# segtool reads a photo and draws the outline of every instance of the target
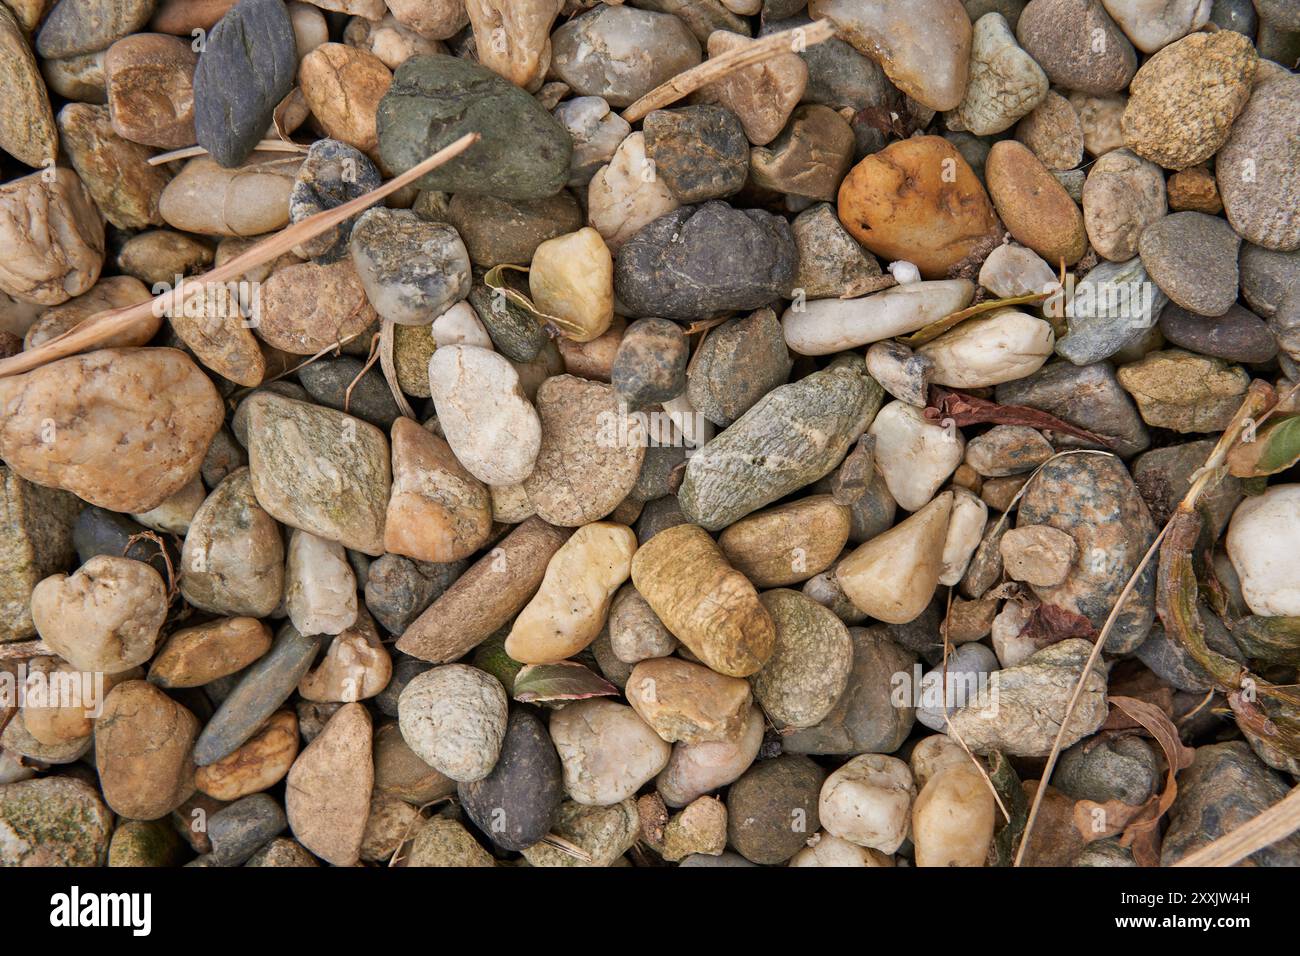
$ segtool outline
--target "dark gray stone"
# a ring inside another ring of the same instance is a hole
[[[693,407],[708,420],[722,427],[730,425],[770,391],[786,383],[794,364],[784,340],[781,326],[773,310],[764,308],[746,317],[731,319],[709,331],[695,353],[688,375],[687,393]]]
[[[1277,354],[1277,342],[1267,323],[1252,312],[1234,303],[1222,316],[1207,317],[1189,311],[1171,302],[1165,308],[1160,317],[1160,329],[1168,343],[1205,355],[1243,363],[1267,363]]]
[[[1197,747],[1193,764],[1178,775],[1179,792],[1168,814],[1169,825],[1162,844],[1161,865],[1168,866],[1243,825],[1286,796],[1290,788],[1283,778],[1260,761],[1244,741],[1232,742]],[[1259,866],[1300,866],[1300,834],[1292,834],[1247,857],[1247,861]]]
[[[639,545],[644,546],[655,534],[674,526],[688,523],[689,520],[682,511],[676,495],[669,495],[646,503],[636,524],[636,529]]]
[[[1104,803],[1114,800],[1133,806],[1141,805],[1156,791],[1161,775],[1154,752],[1148,742],[1136,737],[1124,737],[1116,739],[1082,741],[1064,751],[1052,780],[1052,785],[1074,799]]]
[[[281,833],[287,826],[286,815],[278,802],[265,793],[257,793],[235,801],[208,818],[208,834],[212,847],[209,857],[213,865],[225,867],[240,866],[250,858],[258,849]]]
[[[503,850],[519,851],[540,841],[549,831],[565,795],[560,761],[545,726],[527,709],[515,706],[510,713],[499,757],[491,773],[478,782],[458,784],[458,796],[467,815],[484,834]]]
[[[275,108],[291,89],[297,65],[297,49],[291,21],[283,0],[240,0],[208,33],[193,79],[196,138],[220,165],[233,168],[245,160],[270,126]]]
[[[536,359],[549,340],[546,331],[538,321],[503,295],[499,295],[485,285],[475,284],[469,293],[468,300],[486,329],[497,351],[512,361],[524,363]]]
[[[344,412],[346,391],[355,378],[361,375],[347,402],[347,413],[387,430],[401,413],[379,367],[374,365],[361,376],[365,363],[357,358],[341,357],[336,359],[319,360],[300,369],[297,376],[312,398],[318,403]]]
[[[380,186],[383,178],[372,162],[362,153],[350,145],[331,139],[320,139],[312,144],[298,172],[289,200],[290,222],[296,223],[314,214],[334,208]],[[359,214],[300,244],[302,251],[319,264],[333,263],[349,254],[348,240]]]
[[[116,40],[138,31],[145,26],[155,9],[157,0],[59,0],[48,13],[36,34],[35,43],[36,52],[44,59],[66,58],[106,49]]]
[[[687,340],[680,326],[666,319],[646,318],[632,323],[625,331],[612,366],[611,381],[621,400],[634,409],[670,400],[682,394],[686,388],[686,367],[689,349]]]
[[[1132,464],[1132,477],[1149,508],[1155,525],[1162,526],[1168,521],[1177,505],[1190,488],[1190,480],[1210,456],[1216,441],[1207,439],[1151,450],[1137,457]],[[1233,511],[1244,495],[1241,479],[1226,474],[1216,487],[1200,496],[1198,509],[1207,523],[1203,540],[1207,546],[1212,546],[1227,525]]]
[[[467,560],[443,564],[418,561],[396,554],[388,553],[371,562],[364,587],[365,601],[367,608],[381,626],[391,634],[399,635],[435,600],[453,583],[468,566]]]
[[[149,530],[125,515],[95,506],[87,506],[78,513],[71,538],[81,564],[98,555],[123,556],[148,563],[166,579],[167,564],[157,543],[151,538],[142,538],[127,546],[131,537]],[[161,536],[166,544],[174,566],[178,568],[180,553],[171,536]]]
[[[355,267],[370,303],[383,319],[409,325],[428,325],[449,308],[467,296],[471,286],[470,263],[468,253],[455,228],[445,223],[427,221],[406,210],[372,207],[359,217],[351,233],[349,245]]]
[[[646,155],[655,165],[655,174],[681,203],[696,203],[733,195],[743,187],[749,171],[750,146],[739,117],[724,106],[710,104],[651,111],[643,122]]]
[[[801,102],[823,104],[837,109],[846,107],[857,111],[874,106],[882,106],[894,90],[879,65],[853,48],[849,43],[836,36],[826,41],[807,47],[798,53],[808,66],[808,81]],[[810,25],[812,21],[805,15],[777,21],[765,21],[759,36]]]
[[[493,196],[459,193],[451,198],[445,219],[459,232],[473,264],[486,268],[505,263],[528,265],[539,245],[546,240],[582,229],[584,224],[582,212],[572,194],[566,190],[547,198],[531,200],[511,200]]]
[[[1300,250],[1285,252],[1268,249],[1247,242],[1242,244],[1239,259],[1240,284],[1243,296],[1250,307],[1259,316],[1266,319],[1271,318],[1285,301],[1300,299]]]
[[[1045,411],[1069,423],[1113,440],[1112,451],[1126,458],[1149,447],[1150,437],[1132,400],[1118,383],[1112,366],[1105,362],[1077,367],[1067,362],[1055,362],[1024,378],[997,386],[996,401],[1000,404],[1024,405]],[[1054,442],[1061,447],[1098,447],[1072,436],[1052,435]]]
[[[380,102],[377,117],[379,152],[385,166],[400,174],[467,133],[477,130],[483,138],[460,157],[421,178],[416,185],[425,190],[483,193],[509,199],[536,199],[557,194],[567,183],[572,142],[570,135],[534,97],[495,73],[475,63],[447,55],[433,54],[410,57],[397,69],[389,91]]]
[[[397,652],[394,655],[392,675],[388,684],[375,699],[376,705],[380,711],[388,716],[396,718],[398,714],[398,701],[402,691],[410,681],[435,665]]]
[[[1146,639],[1136,650],[1135,656],[1156,675],[1179,691],[1203,694],[1215,685],[1209,674],[1196,662],[1180,641],[1173,639],[1158,622],[1152,628]],[[1213,650],[1243,664],[1247,661],[1222,621],[1202,604],[1199,608],[1200,617],[1204,625],[1206,644]]]
[[[1238,256],[1241,239],[1224,218],[1193,211],[1183,211],[1171,214],[1147,227],[1139,239],[1139,252],[1143,265],[1151,279],[1176,304],[1204,316],[1222,316],[1236,300],[1238,289]]]
[[[673,494],[674,475],[685,462],[686,448],[682,445],[648,445],[636,483],[628,495],[628,499],[633,501],[648,502]]]
[[[1222,29],[1231,29],[1253,39],[1257,28],[1257,15],[1252,0],[1214,0],[1210,20]]]
[[[319,636],[304,637],[291,625],[286,624],[279,632],[270,650],[260,659],[245,670],[233,691],[226,697],[200,734],[194,746],[194,761],[199,766],[207,766],[230,754],[255,734],[268,717],[288,699],[315,659],[320,643]]]
[[[726,800],[728,823],[728,841],[730,846],[751,862],[767,865],[782,864],[805,846],[807,839],[819,829],[818,798],[827,773],[806,756],[787,754],[754,765],[730,787]],[[793,825],[795,821],[802,822],[803,828]]]

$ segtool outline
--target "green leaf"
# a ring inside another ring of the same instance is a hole
[[[1234,446],[1228,457],[1230,473],[1238,478],[1252,478],[1273,475],[1290,467],[1300,460],[1300,416],[1294,416],[1269,423],[1249,440],[1250,435],[1244,435],[1240,443]]]
[[[602,696],[615,696],[619,694],[618,688],[583,665],[572,660],[559,663],[523,666],[514,679],[514,699],[522,703],[536,703],[560,700],[578,700]]]

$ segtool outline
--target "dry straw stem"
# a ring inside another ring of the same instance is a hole
[[[209,284],[236,279],[251,269],[271,261],[311,238],[344,221],[466,151],[481,137],[472,131],[410,169],[373,190],[335,208],[317,213],[270,236],[235,258],[203,275],[184,279],[179,286],[151,300],[128,307],[97,313],[70,330],[33,349],[0,361],[0,377],[26,372],[52,361],[89,349],[150,317],[179,311],[188,299]]]
[[[39,639],[25,641],[0,644],[0,661],[11,660],[25,660],[40,656],[55,655],[55,651]]]
[[[152,166],[160,165],[175,161],[206,155],[210,152],[204,147],[196,145],[175,150],[154,156],[148,160],[148,164]],[[308,148],[299,144],[281,139],[263,139],[254,147],[254,151],[272,151],[302,153],[308,152]]]
[[[1222,867],[1233,866],[1253,853],[1286,837],[1300,828],[1300,787],[1296,787],[1279,802],[1236,829],[1174,863],[1174,867]]]
[[[1163,527],[1136,567],[1110,612],[1095,641],[1093,648],[1076,684],[1040,779],[1013,866],[1021,865],[1032,834],[1032,830],[1054,768],[1061,752],[1064,738],[1088,675],[1099,657],[1120,610],[1131,594],[1144,570],[1157,553],[1177,514],[1194,510],[1200,495],[1223,477],[1227,453],[1240,438],[1248,423],[1256,418],[1272,400],[1271,389],[1262,383],[1254,382],[1242,405],[1203,465],[1194,475],[1191,487],[1179,505],[1176,514]],[[1032,476],[1021,489],[1021,494],[1033,480]]]
[[[637,100],[620,114],[627,123],[635,123],[654,110],[665,107],[702,88],[727,76],[736,71],[765,61],[780,54],[799,51],[809,46],[818,44],[833,37],[835,31],[830,19],[820,19],[810,24],[773,34],[743,48],[715,57],[677,75]]]

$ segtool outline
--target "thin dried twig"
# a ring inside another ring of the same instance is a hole
[[[593,863],[593,858],[585,850],[568,840],[553,833],[549,833],[540,841],[559,851],[588,864]]]
[[[378,349],[382,372],[399,410],[402,415],[413,420],[417,420],[417,416],[400,387],[397,375],[394,354],[394,321],[382,320]]]
[[[697,66],[683,72],[643,96],[622,112],[622,118],[629,123],[635,123],[654,110],[667,106],[709,84],[715,82],[736,71],[762,62],[783,53],[796,52],[802,48],[820,43],[833,37],[835,31],[830,19],[820,19],[810,24],[770,35],[747,46],[707,60]]]
[[[0,377],[26,372],[52,361],[91,348],[148,318],[181,310],[188,299],[208,285],[235,279],[252,269],[273,260],[309,239],[346,220],[466,151],[480,138],[478,133],[469,133],[376,189],[332,209],[315,214],[268,237],[233,259],[203,275],[184,279],[177,287],[153,299],[134,305],[93,315],[72,329],[32,349],[0,361]]]
[[[169,162],[186,159],[208,154],[208,150],[202,146],[194,145],[154,156],[148,160],[148,165],[155,166],[165,164]],[[254,147],[254,151],[272,151],[300,153],[304,154],[308,152],[308,147],[283,139],[263,139]]]
[[[9,660],[25,660],[35,657],[53,655],[57,653],[40,639],[6,643],[0,643],[0,661]]]
[[[350,402],[353,390],[363,377],[370,369],[379,356],[378,348],[380,335],[376,333],[372,338],[369,356],[359,372],[349,383],[344,393],[343,411],[350,414]]]
[[[1224,867],[1233,866],[1253,853],[1285,838],[1300,828],[1300,787],[1296,787],[1279,802],[1236,829],[1174,863],[1174,867]]]

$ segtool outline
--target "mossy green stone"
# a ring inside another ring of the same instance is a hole
[[[0,786],[0,866],[98,866],[104,864],[114,817],[90,785],[70,777],[46,777]]]
[[[384,165],[396,173],[404,172],[467,133],[476,131],[483,137],[464,154],[421,178],[417,183],[420,189],[493,195],[504,199],[536,199],[556,195],[567,183],[572,143],[569,133],[534,97],[485,67],[450,55],[431,54],[411,57],[398,68],[389,91],[380,102],[377,117],[379,152]]]

